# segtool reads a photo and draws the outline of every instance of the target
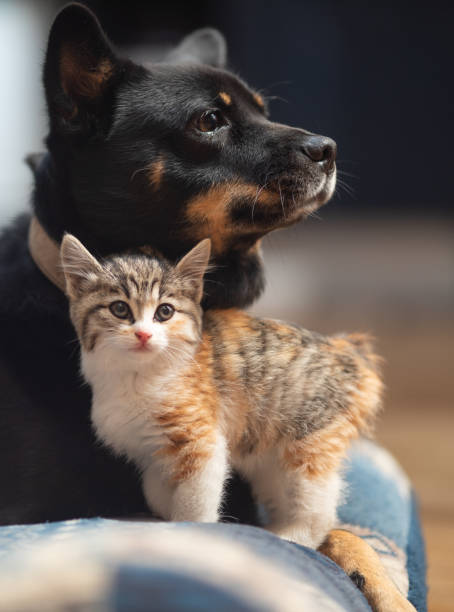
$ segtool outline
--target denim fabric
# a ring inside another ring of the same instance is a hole
[[[122,612],[158,610],[162,612],[207,610],[245,612],[304,609],[306,611],[359,612],[371,610],[363,596],[338,566],[317,552],[280,539],[263,529],[235,524],[204,524],[151,522],[147,520],[117,521],[98,518],[32,525],[7,526],[0,529],[0,612],[22,610],[41,612],[46,609],[47,602],[53,602],[55,609],[104,609]],[[426,612],[425,554],[416,504],[409,482],[398,465],[386,451],[369,441],[361,441],[352,447],[345,469],[347,489],[339,514],[343,526],[365,539],[376,551],[392,579],[420,612]]]

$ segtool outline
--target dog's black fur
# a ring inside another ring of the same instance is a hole
[[[264,288],[258,240],[269,231],[295,222],[330,198],[335,178],[335,145],[332,140],[268,121],[264,101],[224,67],[225,49],[222,37],[213,30],[202,30],[189,37],[168,57],[168,62],[145,68],[117,56],[92,13],[80,5],[69,5],[57,16],[50,34],[44,69],[44,81],[50,124],[46,155],[34,159],[35,171],[34,211],[51,237],[58,241],[66,230],[74,234],[99,255],[149,243],[174,261],[205,235],[213,240],[215,272],[208,278],[204,307],[248,306]],[[41,274],[30,257],[27,247],[28,216],[22,216],[4,232],[0,245],[0,451],[0,524],[97,516],[119,516],[147,510],[133,469],[96,443],[90,428],[90,392],[78,375],[78,350],[64,295]],[[250,522],[254,517],[253,507],[239,482],[225,513]]]

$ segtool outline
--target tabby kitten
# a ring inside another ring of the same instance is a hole
[[[203,291],[203,280],[210,254],[210,240],[203,240],[175,266],[162,259],[141,254],[116,256],[97,261],[74,236],[65,235],[61,250],[71,316],[81,343],[82,372],[93,389],[92,422],[100,440],[135,463],[141,471],[144,494],[151,509],[165,519],[177,521],[218,521],[224,483],[232,466],[250,482],[257,500],[265,506],[269,520],[268,528],[279,535],[315,548],[334,525],[342,486],[340,464],[350,441],[366,428],[379,409],[382,384],[376,372],[377,359],[362,335],[326,337],[278,321],[255,318],[236,309],[207,311],[202,318],[200,303]]]

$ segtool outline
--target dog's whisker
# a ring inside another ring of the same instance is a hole
[[[261,193],[266,187],[267,184],[266,181],[268,174],[265,178],[265,183],[259,188],[258,186],[256,193],[252,207],[251,214],[251,218],[253,224],[254,221],[254,211],[259,197]]]
[[[281,85],[291,85],[293,81],[289,80],[283,80],[281,81],[275,82],[267,86],[264,90],[265,92],[270,89]]]
[[[281,189],[280,180],[278,180],[278,185],[280,197],[281,206],[284,220],[286,219],[285,209],[284,206],[283,197]]]
[[[137,169],[131,174],[130,181],[131,182],[135,179],[136,175],[142,172],[144,172],[148,170],[149,169],[149,165],[145,166],[145,167]]]
[[[340,175],[345,176],[356,179],[359,179],[358,175],[356,175],[352,173],[347,172],[343,170],[337,169],[337,174]]]
[[[356,160],[341,159],[337,159],[336,162],[336,164],[342,163],[348,163],[350,164],[359,165],[360,162]]]
[[[309,211],[309,214],[308,212],[307,217],[315,218],[316,219],[320,221],[324,220],[323,219],[318,213],[316,210],[312,210],[314,211]]]
[[[275,101],[275,100],[283,102],[288,104],[289,102],[287,99],[281,96],[276,95],[274,96],[266,96],[266,100],[269,101]]]
[[[349,185],[344,181],[342,179],[338,179],[337,182],[338,186],[342,189],[347,193],[351,195],[355,195],[355,191],[354,188]]]
[[[354,198],[356,197],[356,193],[354,189],[340,179],[337,180],[336,191],[337,193],[342,192],[346,193],[349,197]]]

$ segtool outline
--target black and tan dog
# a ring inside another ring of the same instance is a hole
[[[336,184],[336,146],[332,139],[269,121],[264,99],[225,69],[225,43],[217,31],[203,29],[190,36],[162,63],[145,68],[117,56],[90,10],[74,4],[63,9],[52,25],[44,67],[44,83],[49,115],[48,153],[33,160],[35,179],[33,222],[26,214],[4,232],[0,245],[0,454],[0,488],[2,492],[0,524],[33,522],[92,516],[123,516],[147,510],[134,469],[113,457],[96,443],[90,427],[90,391],[80,385],[77,351],[65,297],[58,287],[59,271],[51,251],[66,230],[74,234],[99,255],[148,244],[174,261],[203,237],[211,237],[216,268],[208,280],[204,307],[246,306],[264,289],[259,239],[272,230],[295,223],[329,200]],[[254,520],[253,504],[244,488],[237,480],[226,513],[248,523]]]
[[[137,478],[130,467],[119,462],[93,441],[89,422],[90,392],[81,385],[77,367],[77,350],[64,296],[48,279],[58,282],[57,262],[51,259],[50,244],[59,242],[65,230],[73,233],[99,255],[148,244],[174,261],[204,236],[212,237],[215,271],[208,280],[205,307],[245,306],[255,300],[264,286],[258,240],[269,231],[295,222],[325,202],[334,193],[336,145],[331,139],[269,121],[264,100],[225,68],[225,42],[215,30],[201,30],[186,38],[164,63],[144,67],[117,56],[91,11],[76,3],[63,8],[52,26],[44,66],[44,82],[49,118],[48,153],[33,159],[35,183],[30,251],[26,244],[31,219],[23,217],[4,232],[0,245],[0,376],[3,398],[0,404],[1,493],[0,523],[27,522],[99,515],[121,515],[145,509]],[[227,511],[246,520],[250,506],[242,502]]]

